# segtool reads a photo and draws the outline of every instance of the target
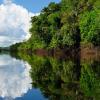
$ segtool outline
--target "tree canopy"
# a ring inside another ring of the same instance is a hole
[[[31,49],[44,48],[59,48],[70,47],[74,46],[78,47],[83,44],[85,44],[84,45],[89,43],[95,46],[100,46],[100,5],[100,1],[98,0],[61,0],[61,2],[60,3],[56,3],[52,2],[46,7],[44,7],[39,16],[33,16],[31,19],[31,24],[32,24],[30,29],[31,37],[28,41],[20,44],[19,48]]]

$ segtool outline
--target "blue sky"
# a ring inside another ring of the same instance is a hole
[[[24,7],[30,11],[34,13],[38,13],[39,12],[46,6],[51,2],[57,2],[57,3],[61,1],[62,0],[12,0],[13,2]],[[4,0],[0,0],[0,5],[3,1]]]

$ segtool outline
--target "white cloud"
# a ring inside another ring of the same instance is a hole
[[[12,3],[12,0],[4,0],[4,4],[8,4]]]
[[[5,98],[3,99],[7,98],[14,99],[18,97],[20,97],[24,94],[27,93],[28,90],[31,89],[32,86],[31,85],[32,80],[31,79],[29,75],[30,68],[31,68],[29,64],[25,62],[17,60],[14,58],[12,58],[8,55],[0,55],[0,97]]]
[[[36,15],[30,12],[26,9],[23,7],[19,5],[17,5],[13,3],[12,4],[12,0],[4,0],[4,4],[1,4],[0,7],[0,46],[8,46],[14,43],[21,42],[21,41],[29,39],[30,35],[29,33],[30,23],[31,16],[32,16]]]

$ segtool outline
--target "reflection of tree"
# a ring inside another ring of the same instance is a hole
[[[57,100],[65,98],[67,98],[68,100],[69,96],[68,98],[69,93],[71,95],[70,91],[68,94],[65,87],[66,86],[67,88],[68,86],[70,90],[72,88],[68,85],[71,84],[72,84],[72,87],[74,87],[74,84],[71,82],[69,82],[70,80],[71,75],[69,74],[69,79],[66,78],[66,76],[61,75],[64,74],[66,74],[67,72],[64,73],[64,70],[68,71],[70,73],[71,72],[67,70],[67,67],[63,68],[63,63],[62,61],[58,61],[54,59],[50,58],[49,59],[44,58],[44,60],[42,60],[43,61],[45,62],[40,62],[42,61],[40,59],[39,61],[37,56],[37,60],[38,61],[34,61],[37,62],[37,63],[33,65],[31,73],[31,76],[33,80],[33,86],[39,87],[43,92],[45,96],[49,97],[49,98],[54,100],[58,99]],[[73,65],[72,61],[71,64],[69,61],[69,65],[71,66]],[[69,81],[66,82],[66,79]],[[62,79],[64,78],[65,80]],[[66,85],[65,82],[67,83]],[[36,60],[36,56],[35,59]],[[35,66],[36,65],[38,66]],[[72,91],[73,93],[73,90]]]
[[[31,77],[33,81],[32,82],[33,87],[37,88],[41,88],[40,89],[45,97],[47,97],[51,100],[88,100],[93,98],[94,97],[98,97],[100,92],[100,83],[99,78],[100,72],[98,71],[99,69],[99,63],[95,61],[91,63],[87,62],[89,63],[84,62],[80,63],[80,58],[78,58],[74,60],[71,59],[67,60],[58,59],[58,60],[53,58],[45,57],[39,57],[35,55],[31,56],[25,55],[20,55],[24,58],[23,59],[29,62],[32,68],[32,69],[30,72]],[[98,67],[97,65],[98,63]]]
[[[90,63],[83,63],[82,66],[81,72],[80,85],[85,95],[90,96],[95,96],[93,97],[97,98],[97,100],[100,98],[100,97],[98,97],[100,94],[100,80],[99,76],[100,74],[100,70],[96,70],[100,67],[100,63],[95,61],[94,61]]]

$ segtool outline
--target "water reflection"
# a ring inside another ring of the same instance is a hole
[[[12,98],[13,99],[17,97],[21,97],[23,94],[27,93],[27,91],[31,88],[31,84],[30,84],[32,81],[29,75],[30,67],[28,63],[26,62],[21,61],[11,57],[12,56],[6,55],[2,54],[4,55],[0,55],[0,96],[3,98],[10,98],[9,100]]]
[[[11,100],[11,98],[15,100],[44,100],[47,98],[50,100],[99,100],[100,98],[100,60],[98,59],[94,59],[84,60],[79,56],[71,58],[65,59],[61,58],[57,59],[52,57],[42,57],[34,55],[30,55],[19,53],[18,56],[19,57],[25,61],[15,59],[8,55],[0,55],[0,95],[2,98],[6,98],[10,100]],[[32,87],[31,85],[32,83]]]
[[[24,55],[20,55],[23,59],[29,62],[32,68],[30,72],[32,80],[32,83],[33,87],[40,88],[40,89],[45,97],[50,99],[51,100],[99,100],[100,98],[100,61],[99,59],[97,60],[93,59],[86,61],[88,60],[82,60],[79,56],[71,59],[65,59],[61,58],[59,59],[55,59],[51,57],[41,57],[33,55],[34,56]]]

